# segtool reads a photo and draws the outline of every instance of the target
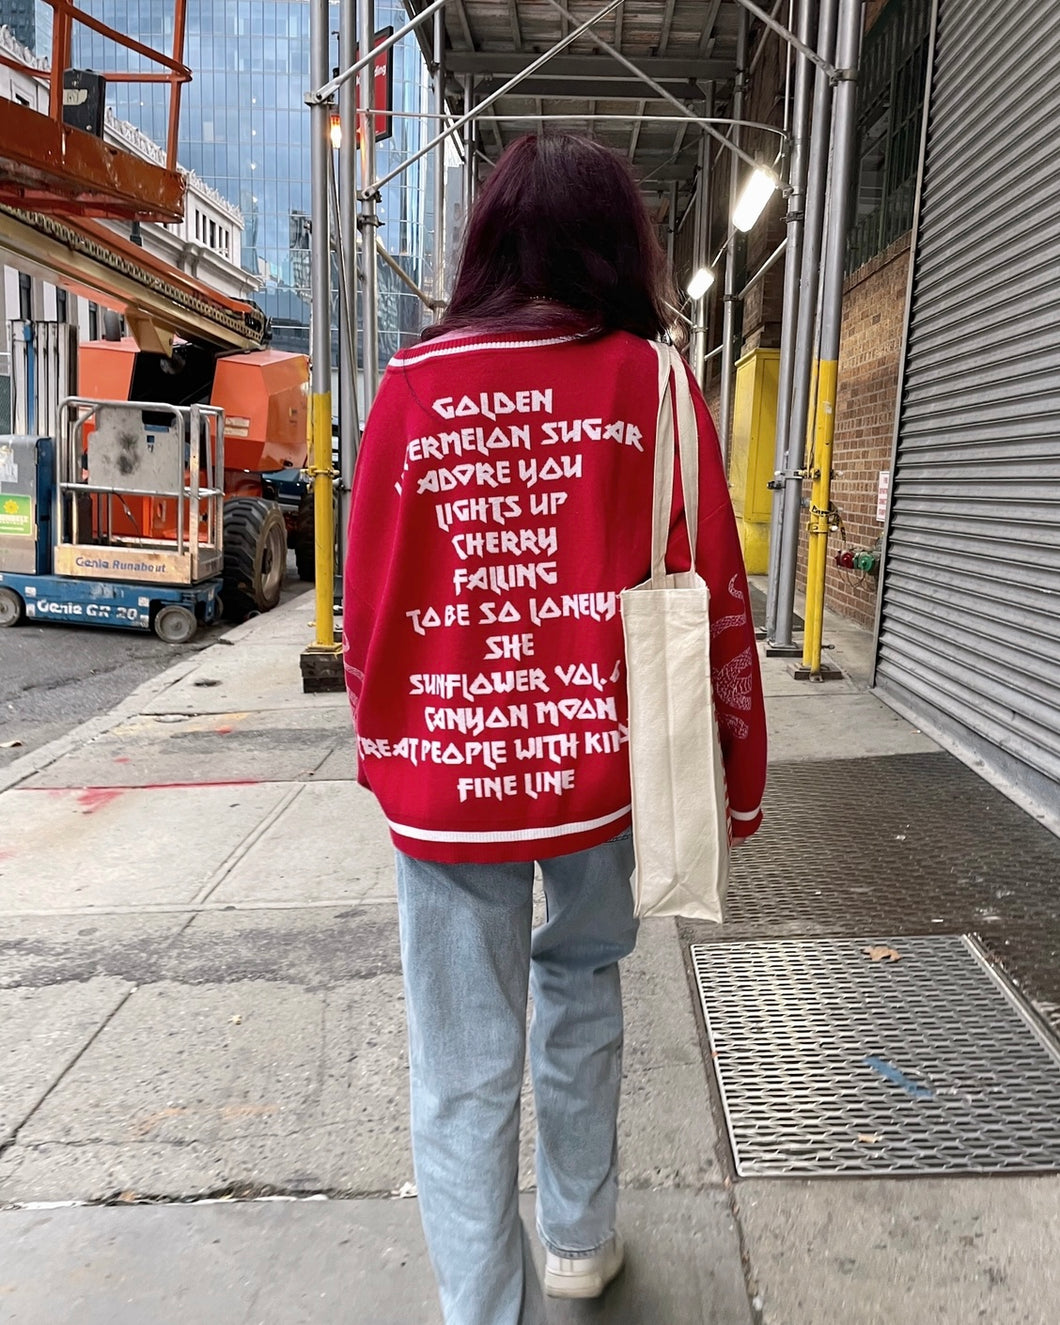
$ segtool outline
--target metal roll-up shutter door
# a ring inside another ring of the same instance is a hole
[[[876,685],[886,699],[971,761],[982,761],[984,775],[1060,824],[1060,193],[1057,146],[1060,136],[1060,6],[1028,6],[1024,0],[939,0],[925,165],[899,417],[878,643]]]

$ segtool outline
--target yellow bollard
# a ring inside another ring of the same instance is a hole
[[[814,477],[811,491],[804,641],[802,664],[815,677],[820,677],[823,630],[823,614],[829,521],[831,471],[833,452],[837,391],[838,363],[835,359],[818,362],[816,370],[817,386],[814,432]]]
[[[324,392],[310,397],[312,450],[307,472],[313,483],[315,536],[315,639],[301,654],[301,669],[304,692],[341,691],[344,687],[341,641],[336,640],[334,625],[334,554],[333,473],[331,443],[331,392]]]
[[[334,523],[331,408],[331,393],[327,392],[312,396],[313,466],[310,471],[313,482],[315,542],[315,602],[316,608],[315,645],[319,648],[332,648],[336,646],[334,630]]]

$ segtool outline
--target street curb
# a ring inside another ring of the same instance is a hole
[[[68,754],[104,734],[125,719],[139,715],[145,705],[198,669],[214,650],[236,646],[246,638],[262,631],[265,625],[280,621],[288,611],[303,604],[304,594],[297,594],[267,614],[260,614],[225,631],[214,643],[190,656],[180,658],[164,671],[137,686],[124,700],[107,712],[87,720],[63,735],[14,761],[0,772],[0,795],[45,769]]]

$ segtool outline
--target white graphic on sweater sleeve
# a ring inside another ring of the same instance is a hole
[[[738,588],[738,577],[734,576],[728,586],[729,597],[741,604],[741,609],[737,612],[712,621],[711,626],[711,639],[717,638],[721,634],[731,629],[745,626],[747,622],[747,606],[745,594]]]

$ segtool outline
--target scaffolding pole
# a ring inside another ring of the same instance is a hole
[[[719,440],[724,464],[727,470],[730,456],[731,442],[735,352],[737,290],[736,285],[736,250],[741,236],[731,226],[726,250],[723,301],[723,319],[719,414]],[[739,147],[740,123],[743,117],[749,24],[747,10],[740,11],[736,58],[736,75],[732,105],[732,117],[735,122],[731,132],[734,147]],[[729,218],[734,213],[739,191],[739,157],[734,153],[730,162]]]
[[[711,153],[710,140],[705,132],[700,136],[696,206],[694,217],[694,255],[693,272],[710,265],[709,237],[711,202]],[[694,304],[694,326],[692,352],[693,370],[701,390],[704,385],[706,359],[708,288]],[[713,112],[713,84],[705,92],[705,116],[711,116]]]
[[[310,107],[311,280],[311,350],[310,411],[313,451],[309,473],[313,483],[316,575],[314,643],[302,653],[301,667],[304,690],[336,689],[342,686],[341,650],[334,637],[334,542],[331,441],[331,255],[329,213],[330,110],[325,103]],[[330,36],[328,0],[310,0],[310,56],[312,81],[317,87],[327,79]]]
[[[346,530],[349,518],[350,487],[359,443],[360,422],[357,395],[357,332],[356,305],[357,295],[356,252],[356,83],[348,78],[339,89],[341,144],[338,154],[339,233],[337,247],[339,255],[339,279],[344,290],[347,315],[340,317],[339,334],[340,359],[339,386],[339,544],[341,565]],[[356,0],[339,0],[339,62],[348,67],[357,61]]]
[[[433,279],[432,290],[435,303],[440,306],[445,299],[446,203],[446,141],[440,141],[437,148],[433,186],[434,222],[433,247]],[[446,108],[445,93],[445,44],[446,34],[444,10],[438,9],[434,16],[434,107],[440,121],[444,120]]]
[[[779,541],[780,545],[776,591],[768,595],[775,603],[772,644],[778,651],[792,649],[793,614],[801,524],[802,480],[804,474],[823,230],[828,178],[829,146],[832,109],[832,86],[827,75],[818,69],[815,76],[812,121],[807,150],[807,178],[804,211],[803,240],[798,309],[794,347],[793,372]],[[818,24],[818,49],[829,58],[834,53],[838,0],[820,0]]]
[[[475,155],[473,105],[473,81],[471,75],[463,77],[463,129],[462,138],[464,150],[464,214],[463,223],[465,231],[475,199]]]
[[[362,330],[365,416],[369,412],[377,391],[379,374],[378,349],[378,268],[375,239],[380,223],[377,212],[380,185],[376,183],[376,150],[373,63],[362,58],[359,75],[361,135],[361,205],[357,222],[361,237],[362,269]],[[358,0],[358,25],[363,51],[368,52],[372,46],[375,30],[375,0]]]
[[[787,237],[784,278],[782,328],[778,375],[774,475],[772,492],[766,632],[766,638],[778,649],[775,642],[783,507],[783,476],[789,467],[789,439],[800,293],[802,250],[806,201],[807,151],[811,94],[810,62],[801,52],[797,57],[792,110],[789,190],[786,215]],[[798,35],[801,43],[806,46],[812,40],[817,0],[799,0]]]
[[[824,680],[821,660],[824,598],[828,535],[831,522],[831,470],[834,438],[838,359],[840,343],[850,175],[853,158],[856,117],[856,74],[860,52],[863,14],[861,0],[840,0],[836,60],[844,74],[834,92],[829,203],[823,258],[819,356],[817,366],[817,399],[813,433],[812,490],[810,509],[804,646],[801,668],[795,673],[799,678]],[[829,668],[837,676],[839,669]]]

